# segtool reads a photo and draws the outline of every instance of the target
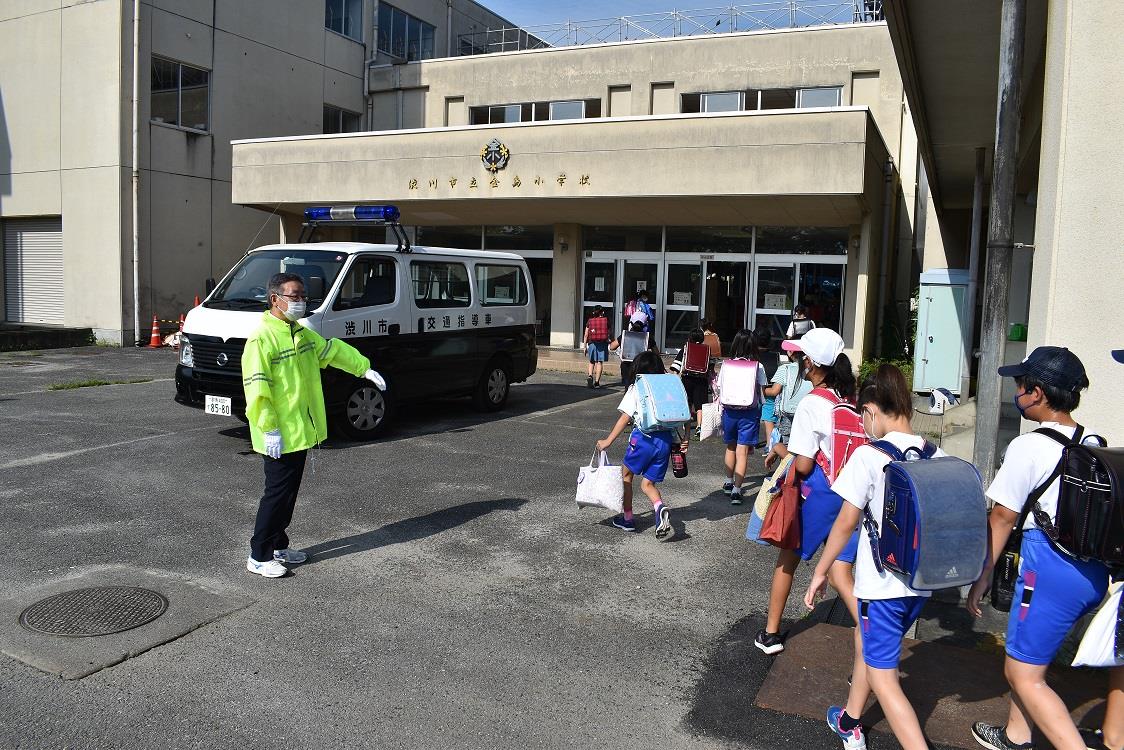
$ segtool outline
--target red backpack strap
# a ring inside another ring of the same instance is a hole
[[[810,391],[809,395],[816,395],[829,401],[833,406],[843,402],[836,393],[826,388],[819,387]]]

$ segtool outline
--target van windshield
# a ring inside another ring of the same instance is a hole
[[[320,306],[346,261],[346,254],[319,250],[271,250],[252,253],[242,260],[231,275],[220,284],[205,304],[208,307],[224,309],[264,310],[268,308],[268,286],[270,278],[276,273],[295,273],[303,279],[308,298],[308,309],[313,310]]]

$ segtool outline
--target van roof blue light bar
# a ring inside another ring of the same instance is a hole
[[[349,206],[312,206],[304,209],[304,228],[301,233],[300,242],[311,241],[318,227],[323,224],[339,226],[357,226],[373,224],[388,226],[397,238],[398,252],[410,252],[412,248],[409,238],[399,223],[400,211],[395,205],[351,205]]]
[[[394,205],[355,205],[353,206],[327,206],[309,207],[304,210],[304,216],[307,221],[323,222],[336,221],[366,221],[387,223],[396,222],[400,216],[400,210]]]

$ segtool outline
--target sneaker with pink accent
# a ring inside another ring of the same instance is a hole
[[[831,706],[827,712],[827,724],[843,742],[845,750],[866,750],[867,746],[865,737],[861,725],[857,725],[851,731],[846,731],[840,728],[840,719],[844,712],[844,708],[839,706]]]

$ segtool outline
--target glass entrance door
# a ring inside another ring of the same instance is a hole
[[[596,261],[586,260],[583,277],[583,301],[582,318],[579,325],[583,327],[596,306],[602,306],[610,323],[610,333],[615,336],[619,331],[616,322],[619,317],[617,312],[620,308],[615,305],[615,298],[617,282],[616,261]],[[578,334],[578,341],[580,344],[582,334]]]
[[[678,350],[686,342],[688,334],[699,326],[702,288],[702,263],[697,262],[668,262],[666,270],[666,295],[664,299],[663,346],[665,350]]]
[[[746,316],[747,263],[743,261],[737,262],[708,260],[705,264],[705,293],[704,318],[712,323],[725,349],[729,346],[737,332],[745,326]]]
[[[846,266],[839,264],[809,263],[800,263],[799,268],[799,300],[809,308],[807,314],[819,327],[827,327],[837,331],[841,331],[843,295]]]
[[[754,319],[753,326],[755,330],[764,329],[769,332],[773,341],[772,349],[777,351],[789,324],[796,292],[796,271],[795,264],[762,263],[755,266]]]
[[[623,264],[622,281],[621,306],[617,320],[617,330],[624,330],[629,322],[623,318],[623,309],[628,302],[634,299],[642,292],[646,292],[648,296],[648,302],[654,313],[659,303],[659,293],[657,288],[659,277],[660,264],[653,262],[640,262],[625,260]],[[658,328],[653,327],[651,336],[655,337]],[[661,324],[657,319],[656,324]]]

